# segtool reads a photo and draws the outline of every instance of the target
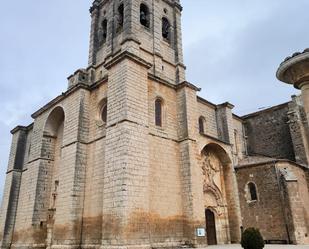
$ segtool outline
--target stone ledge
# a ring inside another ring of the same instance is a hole
[[[109,61],[107,61],[104,65],[105,68],[108,69],[112,68],[114,66],[125,59],[128,59],[138,64],[147,68],[148,69],[152,67],[152,64],[148,62],[136,55],[130,52],[126,51],[125,51],[123,52],[122,52],[117,55]]]

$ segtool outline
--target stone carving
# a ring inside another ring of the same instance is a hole
[[[203,156],[203,163],[202,167],[204,178],[203,189],[204,193],[209,192],[215,197],[218,206],[222,206],[223,204],[222,192],[221,177],[221,171],[222,165],[219,159],[214,153],[210,152],[205,152]]]

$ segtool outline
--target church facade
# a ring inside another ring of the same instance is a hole
[[[94,0],[91,9],[91,30],[88,68],[75,71],[68,79],[68,90],[48,103],[32,115],[34,122],[28,126],[19,126],[12,130],[12,142],[0,216],[0,234],[1,248],[121,248],[198,247],[239,242],[242,230],[248,227],[256,227],[260,229],[266,241],[273,243],[309,244],[309,127],[309,51],[294,54],[281,64],[276,75],[279,79],[302,90],[302,96],[293,96],[290,102],[242,117],[233,114],[233,105],[229,103],[214,104],[198,96],[200,88],[186,81],[183,59],[181,28],[181,6],[179,0]]]

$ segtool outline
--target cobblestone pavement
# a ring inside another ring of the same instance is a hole
[[[309,249],[309,245],[303,246],[305,245],[296,245],[298,246],[292,245],[267,245],[266,244],[265,249]],[[210,246],[206,248],[208,249],[241,249],[243,248],[239,245],[220,245],[218,246]]]

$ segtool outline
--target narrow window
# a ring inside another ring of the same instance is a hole
[[[163,17],[162,20],[162,37],[169,42],[170,42],[170,30],[171,26],[169,20],[167,18]]]
[[[117,32],[119,32],[123,29],[124,19],[124,5],[122,4],[120,4],[118,8],[117,23]]]
[[[31,149],[31,144],[29,144],[28,153],[28,157],[29,157]]]
[[[249,190],[250,194],[250,197],[251,201],[256,201],[257,199],[257,192],[256,187],[254,183],[250,182],[248,185]]]
[[[199,132],[202,134],[204,134],[204,117],[200,117],[199,120]]]
[[[140,23],[144,26],[148,28],[150,27],[150,23],[149,10],[147,6],[148,5],[142,4],[140,6]]]
[[[104,123],[108,122],[107,121],[107,104],[105,104],[102,109],[101,114],[101,118]]]
[[[237,155],[239,151],[238,144],[238,132],[235,128],[234,133],[234,138],[235,148],[235,152]]]
[[[102,38],[102,43],[105,43],[107,39],[107,20],[105,20],[107,19],[103,20],[102,25],[102,35],[101,40]]]
[[[158,126],[162,127],[162,101],[159,99],[158,98],[155,102],[155,122],[156,126]]]

